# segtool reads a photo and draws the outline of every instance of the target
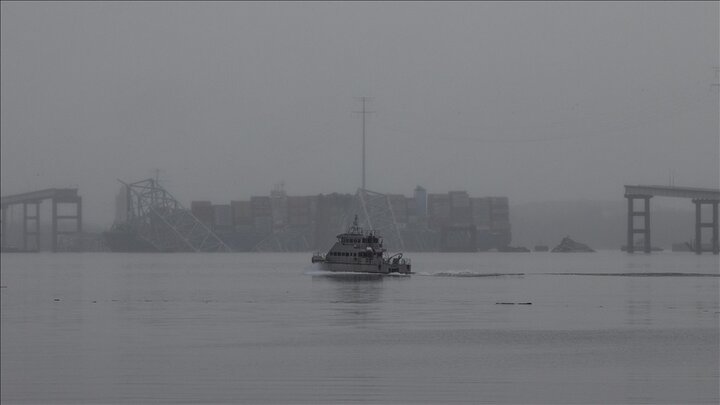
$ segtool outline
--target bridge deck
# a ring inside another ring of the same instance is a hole
[[[76,202],[79,198],[77,193],[78,189],[77,188],[67,189],[51,188],[53,189],[47,189],[25,193],[6,196],[2,196],[0,200],[0,204],[4,207],[11,205],[24,203],[25,202],[35,202],[50,199],[54,199],[59,202],[67,201],[68,202]]]
[[[720,189],[697,188],[689,187],[661,186],[653,185],[625,185],[625,195],[648,196],[661,196],[668,197],[687,198],[701,200],[720,201]]]

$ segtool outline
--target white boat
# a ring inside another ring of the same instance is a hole
[[[357,214],[353,223],[346,233],[337,235],[337,241],[326,254],[315,253],[312,257],[312,263],[317,263],[321,270],[337,272],[354,272],[380,274],[389,274],[393,273],[406,274],[411,274],[411,263],[408,258],[404,258],[402,252],[390,255],[383,246],[383,239],[373,231],[365,231],[357,225]]]

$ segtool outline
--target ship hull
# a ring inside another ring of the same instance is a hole
[[[399,273],[402,274],[411,274],[411,269],[409,264],[397,264],[395,265],[387,263],[340,263],[324,261],[315,262],[321,270],[335,272],[351,272],[358,273],[381,274]]]

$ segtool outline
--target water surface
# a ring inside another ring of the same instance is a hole
[[[622,252],[563,254],[535,253],[412,253],[414,276],[333,275],[318,271],[309,264],[310,254],[281,253],[195,254],[1,254],[1,403],[484,403],[719,403],[719,355],[718,256],[666,252],[630,255]]]

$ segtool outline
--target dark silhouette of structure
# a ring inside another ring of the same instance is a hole
[[[14,205],[23,205],[22,224],[22,251],[39,251],[41,238],[40,225],[40,204],[46,200],[50,200],[52,205],[51,218],[52,223],[51,234],[51,250],[55,253],[58,249],[58,236],[66,234],[80,234],[82,230],[82,199],[77,193],[78,189],[62,189],[54,188],[1,197],[2,221],[2,250],[7,249],[7,213],[9,208]],[[58,204],[73,204],[75,208],[75,214],[58,214]],[[69,231],[59,231],[59,221],[75,221],[75,230]],[[31,247],[30,240],[35,241]]]
[[[715,254],[720,254],[718,235],[719,220],[718,215],[718,206],[720,202],[720,190],[716,189],[664,186],[625,185],[625,197],[628,201],[627,251],[632,254],[635,250],[634,235],[639,233],[644,235],[643,249],[645,253],[651,253],[650,198],[657,196],[691,199],[696,208],[695,233],[695,241],[694,248],[697,255],[703,252],[702,233],[702,228],[712,228],[711,250]],[[712,209],[712,222],[702,222],[702,205],[710,205]],[[634,200],[644,200],[644,209],[640,211],[635,211]],[[644,217],[644,225],[641,229],[635,227],[635,217]]]

